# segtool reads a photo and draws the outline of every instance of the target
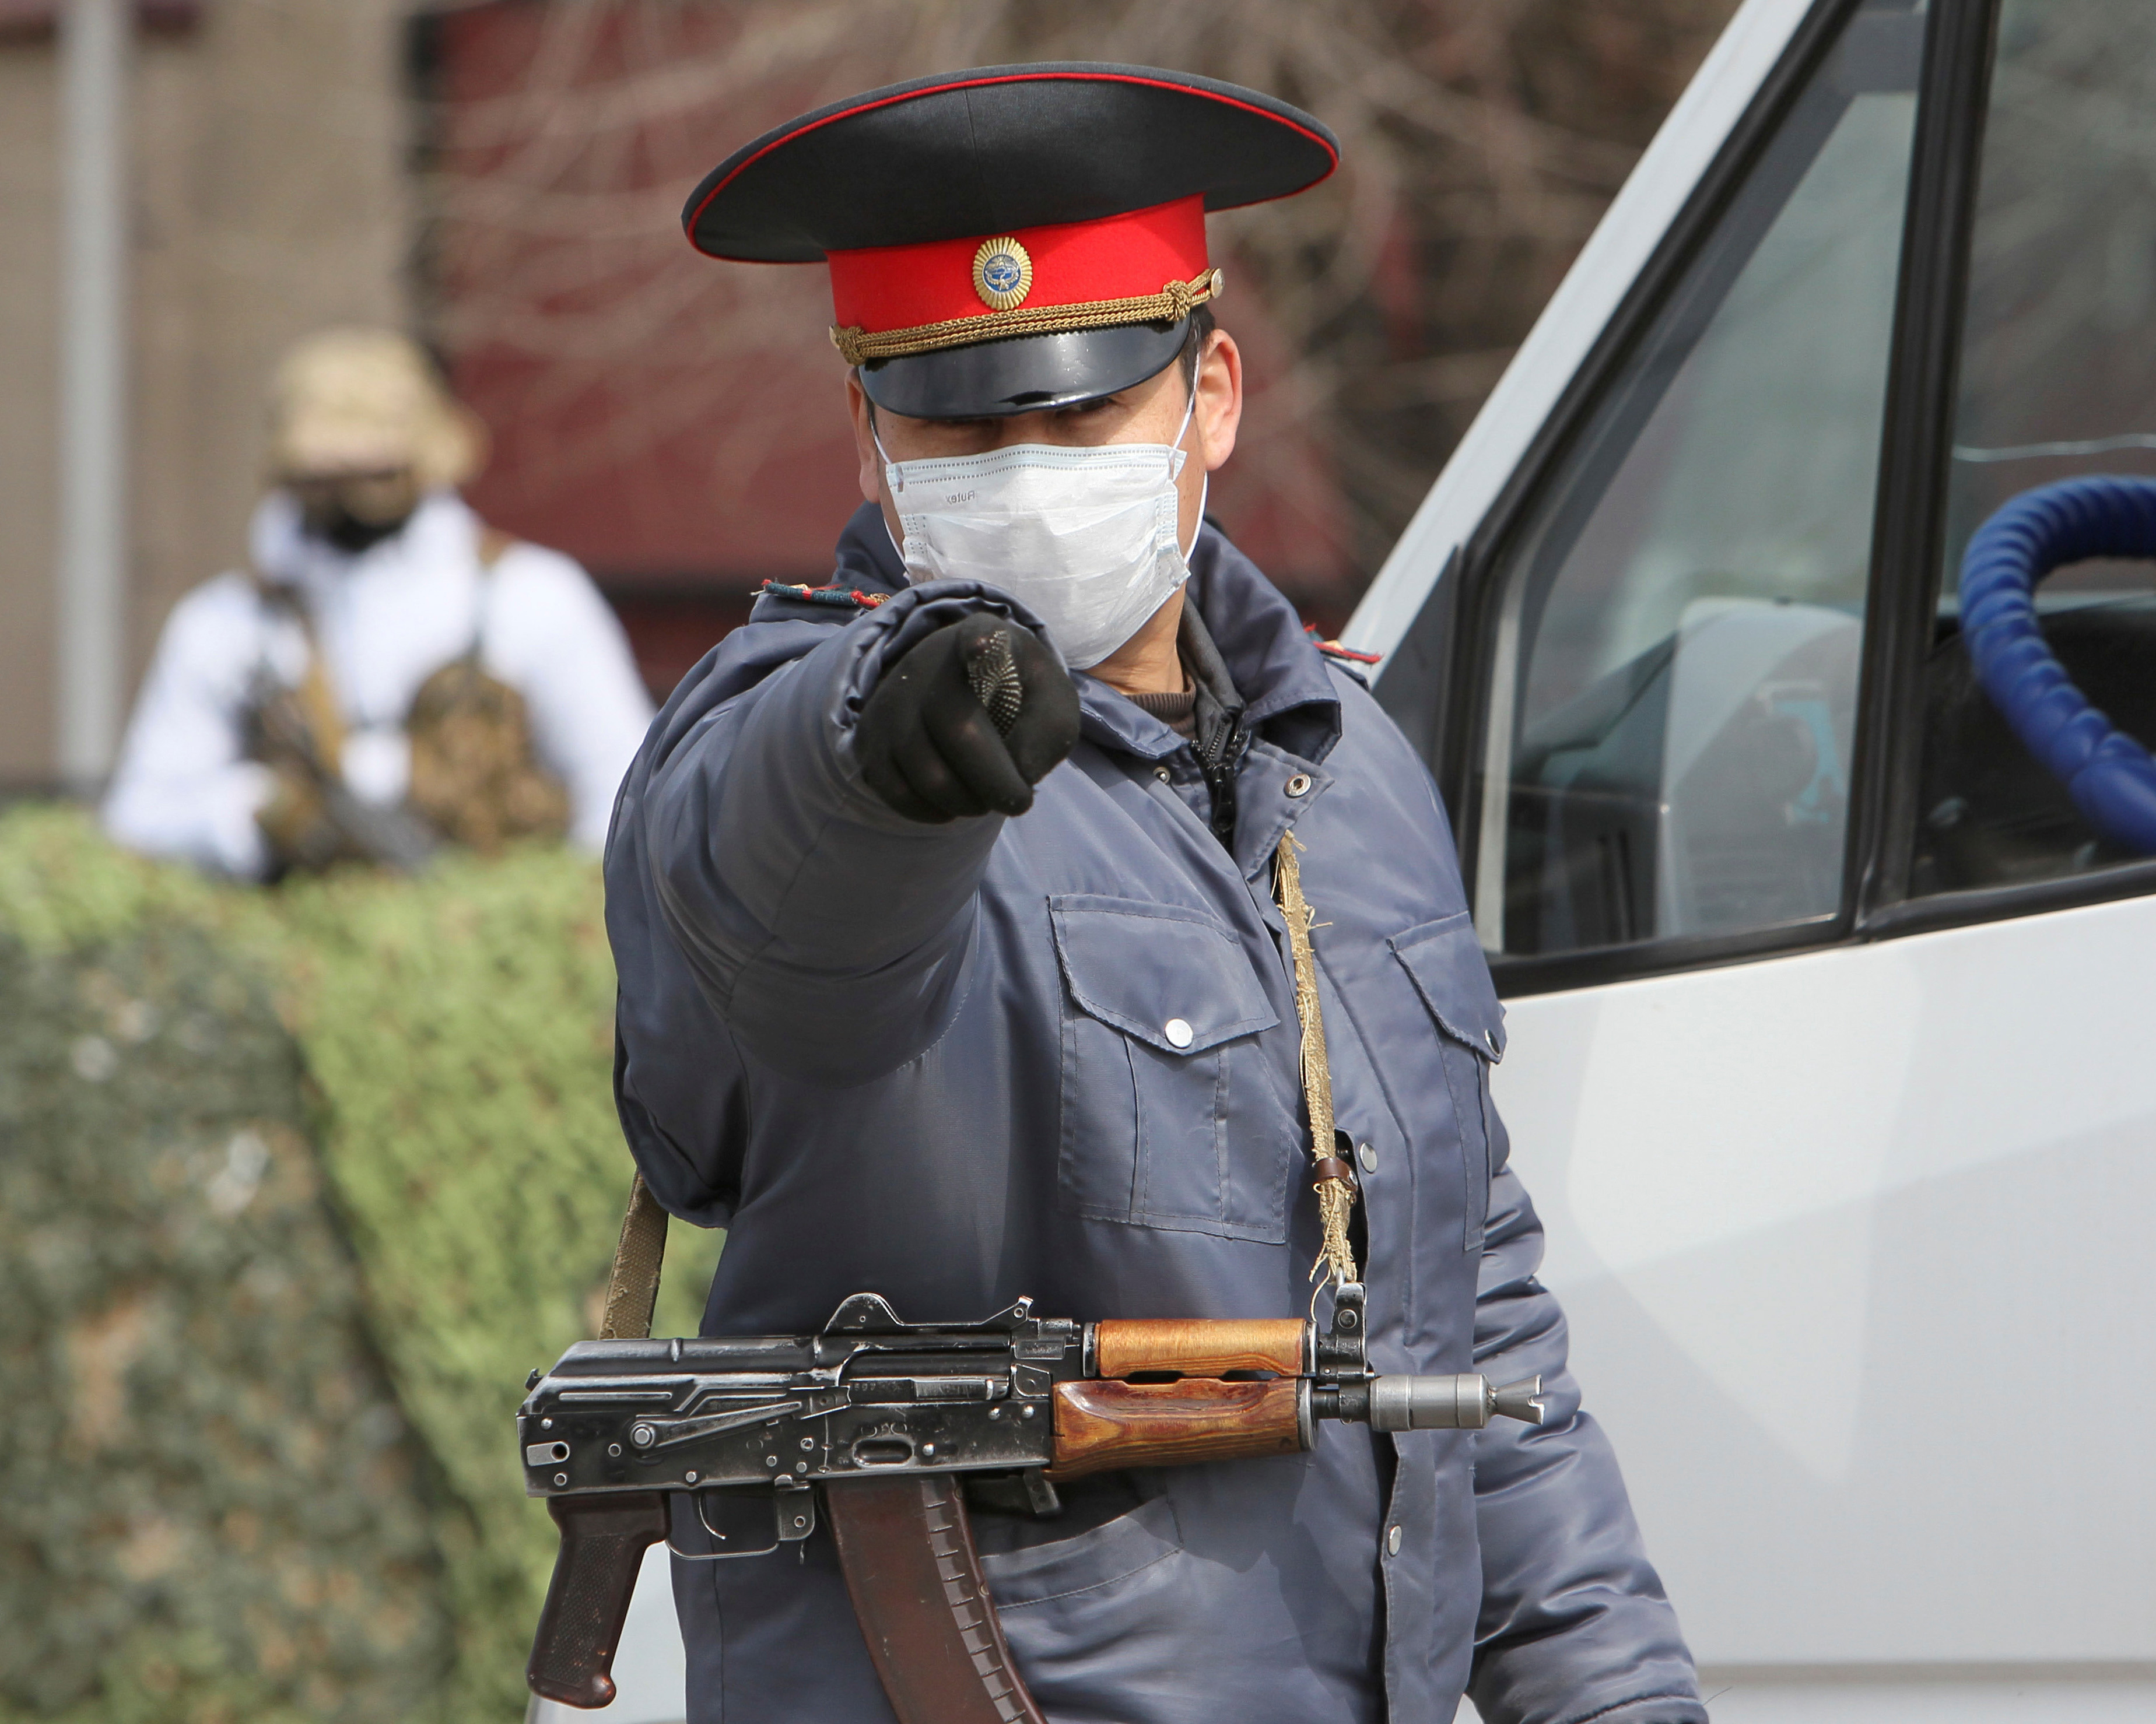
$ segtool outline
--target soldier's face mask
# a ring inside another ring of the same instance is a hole
[[[1132,636],[1189,577],[1185,550],[1179,542],[1178,479],[1187,457],[1181,445],[1190,424],[1194,394],[1173,444],[1115,444],[1091,447],[1022,444],[973,456],[894,462],[875,439],[903,534],[901,553],[911,580],[968,579],[999,588],[1034,611],[1071,669],[1086,670],[1106,659]]]
[[[285,485],[300,504],[304,527],[311,536],[348,552],[358,553],[399,531],[421,500],[417,475],[407,466],[373,472],[287,477]]]

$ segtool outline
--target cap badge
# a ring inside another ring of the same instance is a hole
[[[1015,238],[1006,236],[986,239],[977,250],[973,262],[973,278],[975,292],[986,305],[997,310],[1009,310],[1022,304],[1031,289],[1034,278],[1033,263],[1024,246]]]

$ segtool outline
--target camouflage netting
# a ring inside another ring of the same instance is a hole
[[[433,1697],[449,1665],[453,1640],[426,1466],[362,1320],[357,1265],[330,1222],[305,1131],[299,1061],[265,999],[195,930],[167,926],[55,957],[33,958],[19,943],[0,944],[0,1198],[8,1234],[0,1272],[0,1428],[6,1431],[8,1487],[0,1502],[0,1691],[10,1709],[80,1719],[404,1719]]]
[[[76,812],[29,808],[0,817],[0,1167],[8,1249],[0,1253],[0,1427],[11,1482],[0,1516],[0,1718],[151,1724],[248,1719],[515,1719],[524,1706],[521,1670],[552,1552],[552,1522],[523,1496],[510,1419],[526,1372],[592,1331],[630,1168],[608,1097],[612,977],[593,865],[555,849],[447,861],[417,882],[355,873],[265,893],[218,886],[114,852]],[[690,1333],[719,1241],[676,1224],[658,1328]]]

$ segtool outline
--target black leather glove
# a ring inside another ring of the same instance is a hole
[[[1000,616],[979,612],[924,638],[886,670],[860,713],[854,745],[865,783],[894,809],[911,819],[934,824],[994,812],[1017,816],[1032,807],[1034,786],[1071,752],[1079,734],[1079,700],[1072,680],[1045,645],[1031,631]],[[1006,634],[1021,696],[1008,734],[1000,734],[968,669],[998,632]]]

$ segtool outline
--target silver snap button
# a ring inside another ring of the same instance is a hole
[[[1155,775],[1159,781],[1164,783],[1172,782],[1172,774],[1168,767],[1163,765],[1155,767]]]
[[[1299,798],[1306,795],[1312,787],[1313,781],[1309,774],[1297,773],[1287,779],[1285,788],[1286,794],[1291,798]]]
[[[1367,1142],[1359,1146],[1358,1154],[1362,1167],[1367,1172],[1375,1172],[1378,1163],[1378,1157],[1372,1146]]]
[[[1394,1525],[1386,1534],[1386,1546],[1389,1554],[1397,1556],[1401,1550],[1403,1541],[1403,1530],[1399,1525]]]
[[[1194,1032],[1191,1025],[1184,1019],[1175,1018],[1168,1021],[1163,1027],[1163,1034],[1171,1045],[1178,1049],[1188,1047],[1194,1039]]]
[[[1484,1034],[1486,1042],[1493,1056],[1499,1052],[1499,1045],[1493,1031],[1486,1029]]]

